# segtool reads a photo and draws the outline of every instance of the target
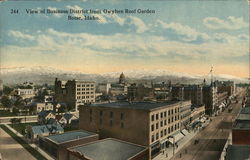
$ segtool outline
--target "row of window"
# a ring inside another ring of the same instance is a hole
[[[77,104],[87,103],[91,102],[92,103],[95,101],[93,100],[84,100],[80,101],[77,101]]]
[[[80,94],[94,94],[94,92],[77,92],[78,96]]]
[[[111,128],[112,126],[113,128],[113,120],[110,120],[109,124]],[[101,117],[99,120],[100,125],[103,125],[103,121]],[[124,128],[124,122],[121,122],[120,125],[121,128]],[[92,116],[90,116],[90,122],[92,122]]]
[[[94,88],[77,88],[77,91],[81,91],[82,89],[82,91],[89,90],[94,90]]]
[[[158,126],[163,127],[167,125],[167,120],[162,121],[164,120],[160,121],[158,124],[158,122],[156,123],[151,125],[151,131],[155,131],[154,130],[159,128],[160,127]],[[168,119],[168,124],[170,123],[174,123],[172,122],[179,120],[179,116],[176,116]]]
[[[94,98],[94,96],[77,96],[77,99],[83,99],[88,98],[86,99],[90,98]]]
[[[164,112],[153,114],[151,116],[151,121],[157,120],[160,118],[158,117],[163,118],[167,117],[167,114],[169,116],[174,114],[175,113],[179,113],[179,108],[174,108],[176,109],[172,109]]]
[[[160,131],[160,135],[158,132],[154,135],[154,133],[151,137],[151,142],[157,141],[159,138],[163,138],[162,137],[167,135],[168,134],[169,134],[174,131],[178,129],[180,128],[178,127],[180,127],[178,123],[176,126],[176,124],[173,126],[167,128],[169,129],[165,129]]]
[[[111,110],[109,113],[109,117],[112,119],[114,116],[114,114]],[[120,120],[124,120],[124,113],[120,113]],[[104,113],[104,111],[100,110],[99,113],[100,117],[102,117]],[[90,115],[92,115],[92,109],[90,109]]]
[[[94,84],[81,84],[83,85],[79,84],[78,83],[77,87],[94,87]]]

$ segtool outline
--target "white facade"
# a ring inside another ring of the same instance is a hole
[[[94,103],[95,101],[95,82],[81,81],[76,81],[76,106],[83,105],[86,103]]]

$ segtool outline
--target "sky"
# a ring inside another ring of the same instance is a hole
[[[85,0],[72,2],[64,1],[8,1],[0,2],[0,67],[5,68],[47,66],[59,69],[85,72],[86,73],[101,73],[122,71],[129,70],[154,70],[159,69],[171,71],[206,75],[210,70],[212,65],[215,74],[227,74],[240,77],[249,77],[249,3],[245,0],[240,0],[216,1],[211,0],[173,1],[125,1],[111,0],[103,2],[102,0],[96,1]],[[101,10],[102,14],[27,14],[26,9],[40,10],[44,9],[57,10],[79,10],[83,9]],[[136,13],[126,14],[107,14],[103,13],[103,9],[112,10],[139,9],[143,10],[147,9],[156,11],[155,13],[147,14]],[[82,18],[86,15],[98,17],[99,20],[68,20],[68,15],[73,16],[77,16]],[[18,10],[18,13],[11,14],[11,10]]]

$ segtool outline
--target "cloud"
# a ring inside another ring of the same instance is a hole
[[[12,31],[9,31],[8,35],[10,36],[14,36],[13,37],[22,39],[27,40],[34,40],[34,36],[20,32],[21,31],[16,31],[10,30]]]
[[[196,39],[208,40],[210,38],[206,33],[202,33],[197,31],[190,27],[186,25],[181,25],[183,24],[173,22],[169,23],[164,22],[161,20],[157,20],[156,23],[156,27],[158,26],[164,29],[174,32],[174,34],[181,36],[181,40],[188,42],[198,40]]]
[[[148,28],[146,24],[145,25],[144,21],[137,17],[133,16],[129,16],[128,19],[129,17],[130,23],[128,24],[133,25],[136,27],[136,32],[138,33],[142,33],[146,31],[147,29],[148,31]]]
[[[21,46],[19,47],[15,46],[20,53],[23,52],[38,54],[38,55],[49,54],[57,55],[59,57],[73,57],[80,58],[84,56],[88,57],[105,56],[109,56],[122,58],[129,57],[150,57],[155,58],[164,56],[172,61],[181,61],[186,60],[195,61],[199,60],[214,61],[220,61],[232,58],[233,57],[240,57],[248,55],[248,41],[240,39],[246,38],[246,35],[236,36],[225,34],[215,34],[211,39],[216,39],[208,43],[198,44],[192,44],[181,42],[167,40],[162,36],[135,34],[121,34],[119,33],[111,35],[96,35],[88,33],[74,33],[60,32],[52,28],[51,28],[43,32],[36,32],[35,37],[32,38],[36,42],[34,46]],[[25,35],[21,32],[17,31],[12,31],[12,33],[20,33],[17,35]],[[28,36],[18,36],[23,38],[30,37]],[[6,55],[8,52],[6,49]],[[10,54],[16,54],[15,52]]]
[[[203,21],[203,23],[207,28],[212,29],[220,29],[237,30],[243,28],[245,28],[249,26],[248,23],[245,22],[242,17],[237,18],[237,17],[232,16],[228,16],[226,20],[220,19],[216,17],[206,17]]]

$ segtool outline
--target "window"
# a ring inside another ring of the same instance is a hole
[[[168,133],[170,133],[170,126],[168,129]]]
[[[156,115],[156,119],[157,121],[159,117],[158,116],[158,112]]]
[[[158,123],[156,123],[156,129],[158,129]]]
[[[102,125],[102,119],[100,117],[100,125]]]
[[[92,109],[90,109],[90,114],[92,114]]]
[[[156,140],[158,140],[159,136],[157,132],[156,135]]]
[[[154,115],[151,115],[151,121],[154,121]]]
[[[161,121],[160,124],[161,127],[163,127],[163,121]]]
[[[168,125],[167,124],[167,120],[164,120],[164,126]]]
[[[103,111],[100,111],[100,116],[102,116],[103,115]]]
[[[124,118],[124,113],[121,113],[120,118],[122,121]]]
[[[110,118],[113,118],[113,112],[110,112]]]
[[[121,128],[124,128],[124,124],[125,123],[121,122]]]
[[[152,124],[151,127],[151,131],[154,131],[154,124]]]
[[[161,112],[161,118],[163,118],[163,112]]]
[[[167,133],[167,129],[164,130],[164,135],[166,136]]]
[[[163,131],[161,131],[161,137],[163,137]]]
[[[113,125],[113,121],[111,119],[110,121],[110,127],[114,126]]]
[[[165,118],[167,116],[167,112],[165,110],[164,115]]]
[[[151,142],[154,142],[154,135],[152,135],[151,138]]]
[[[170,110],[168,110],[168,115],[170,115]]]

